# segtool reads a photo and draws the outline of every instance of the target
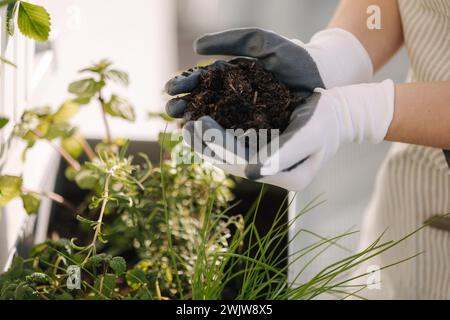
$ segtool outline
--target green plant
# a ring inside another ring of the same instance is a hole
[[[220,171],[200,165],[177,165],[171,160],[161,161],[160,166],[154,166],[145,154],[138,154],[145,162],[141,165],[133,165],[131,156],[125,156],[126,146],[121,139],[111,139],[105,114],[134,121],[134,111],[128,102],[114,94],[105,100],[102,90],[110,80],[128,85],[128,76],[125,72],[111,68],[111,63],[105,60],[79,72],[91,73],[95,76],[79,80],[69,85],[69,92],[76,96],[67,100],[54,112],[50,107],[40,107],[25,111],[20,122],[14,126],[14,135],[25,141],[24,160],[28,149],[33,147],[38,140],[51,144],[68,164],[67,177],[88,193],[89,209],[77,209],[58,195],[29,190],[23,185],[21,177],[4,175],[0,177],[0,205],[3,206],[16,197],[21,197],[25,208],[31,214],[37,211],[41,196],[51,197],[70,209],[68,214],[80,213],[77,217],[81,230],[86,226],[94,230],[90,241],[83,243],[76,239],[69,239],[70,249],[63,252],[71,258],[82,257],[79,264],[90,267],[92,261],[104,257],[108,262],[122,259],[99,253],[97,249],[119,252],[134,251],[140,267],[154,272],[158,280],[158,291],[173,297],[184,293],[178,288],[185,288],[189,281],[189,267],[195,259],[193,252],[200,221],[204,215],[206,199],[212,195],[217,198],[215,208],[223,208],[232,196],[229,189],[231,182]],[[81,106],[95,99],[100,103],[104,116],[104,124],[109,137],[98,145],[93,150],[70,122]],[[55,262],[62,263],[69,258],[55,253]],[[80,164],[79,159],[83,152],[90,160]],[[168,236],[162,231],[172,227],[173,236]],[[110,220],[107,226],[102,222],[106,216]],[[168,202],[162,202],[163,192]],[[105,231],[111,243],[106,242]],[[127,277],[132,279],[133,272],[140,272],[135,270]],[[42,251],[35,249],[31,255]],[[40,269],[44,273],[50,270]],[[164,193],[161,186],[164,182]],[[184,261],[178,260],[181,255]],[[176,149],[180,152],[181,145]],[[111,271],[105,267],[105,272]]]
[[[15,33],[16,18],[17,20],[17,24],[21,33],[25,36],[34,40],[42,42],[47,41],[50,33],[51,23],[50,15],[44,7],[24,1],[16,0],[2,0],[0,3],[0,8],[7,5],[6,13],[5,28],[9,36],[13,36]],[[0,56],[0,62],[5,63],[13,67],[17,67],[14,63],[5,58]]]
[[[287,246],[277,251],[292,224],[317,204],[313,202],[307,206],[291,221],[281,223],[290,204],[286,197],[284,204],[275,215],[275,222],[266,235],[260,234],[254,223],[264,192],[264,187],[246,217],[229,215],[233,182],[219,170],[205,163],[184,164],[177,160],[181,157],[187,159],[195,157],[183,144],[170,141],[167,132],[160,135],[161,152],[159,164],[152,163],[147,154],[128,155],[126,141],[111,137],[106,115],[134,121],[132,105],[115,95],[105,98],[103,88],[112,80],[125,85],[129,82],[126,72],[111,68],[111,63],[104,60],[80,72],[94,75],[69,84],[69,92],[75,96],[67,100],[54,112],[48,106],[25,111],[13,134],[26,142],[25,152],[39,140],[51,144],[60,154],[67,164],[65,176],[87,194],[86,200],[75,206],[56,194],[27,189],[20,176],[0,175],[0,207],[20,196],[26,211],[31,214],[37,212],[42,195],[50,198],[65,206],[57,213],[69,215],[77,227],[77,237],[52,239],[37,245],[31,250],[29,258],[16,257],[8,271],[0,276],[0,299],[222,299],[226,287],[233,283],[236,288],[234,295],[236,299],[311,299],[326,293],[355,296],[364,285],[347,287],[348,282],[364,275],[358,275],[348,280],[348,274],[363,262],[404,240],[382,242],[381,237],[367,248],[329,266],[305,283],[288,283],[286,270],[296,261],[304,258],[306,267],[330,246],[338,245],[338,241],[354,234],[350,232],[327,239],[302,228],[290,241],[305,234],[315,235],[318,241],[294,253],[287,253]],[[92,148],[70,122],[81,106],[92,101],[101,105],[107,138]],[[67,268],[73,265],[80,267],[82,281],[80,290],[71,290],[65,285],[68,278]],[[80,158],[84,153],[87,160]]]
[[[12,36],[15,34],[15,30],[16,16],[20,32],[25,36],[40,42],[47,41],[50,33],[51,25],[51,21],[50,16],[44,7],[23,1],[15,0],[0,0],[0,9],[6,6],[6,19],[4,19],[4,28],[0,28],[1,31],[6,30],[7,35]],[[0,158],[3,158],[11,142],[13,135],[10,135],[5,143],[2,142],[0,146]],[[4,57],[0,56],[0,64],[6,64],[17,69],[17,65]],[[8,123],[9,119],[0,116],[0,131]],[[0,162],[0,169],[4,164]]]
[[[1,56],[0,57],[0,62],[11,66],[17,68],[17,65],[9,60]]]
[[[9,119],[5,117],[0,117],[0,129],[1,129],[5,126],[6,126],[9,121]]]
[[[63,239],[54,241],[48,241],[35,247],[32,251],[29,259],[16,258],[10,270],[0,277],[0,292],[3,299],[165,299],[173,298],[220,299],[226,286],[237,278],[241,279],[236,299],[312,299],[324,293],[331,293],[344,297],[353,296],[361,298],[357,292],[365,287],[365,283],[348,285],[349,282],[365,275],[359,274],[349,279],[348,274],[363,262],[391,248],[412,235],[413,233],[398,241],[381,242],[381,237],[365,249],[328,266],[308,281],[295,286],[287,282],[286,270],[296,260],[313,253],[313,258],[308,258],[308,263],[341,239],[351,236],[351,232],[329,238],[318,237],[316,242],[290,255],[291,261],[283,268],[278,267],[285,257],[274,250],[273,244],[279,242],[286,233],[289,226],[297,219],[308,212],[316,203],[309,204],[292,220],[277,227],[273,227],[267,235],[261,237],[252,222],[245,228],[239,217],[230,218],[223,212],[212,214],[213,200],[211,197],[203,224],[194,228],[198,232],[191,243],[195,245],[192,250],[196,257],[193,261],[191,272],[179,272],[188,282],[176,283],[169,258],[165,259],[158,255],[140,260],[129,268],[122,258],[105,253],[99,253],[86,259],[83,249],[74,247],[71,241]],[[81,266],[83,283],[82,290],[69,290],[65,289],[66,268],[73,264]],[[252,247],[242,250],[241,245],[244,237],[251,235],[256,239],[253,246],[257,248],[256,255],[250,254]],[[233,225],[239,227],[230,240],[229,227]],[[182,255],[176,254],[176,258],[183,266],[187,261]],[[263,189],[254,206],[256,213],[263,194]],[[277,221],[286,213],[280,210],[277,214]],[[306,230],[300,230],[296,237],[310,232]],[[179,284],[185,295],[181,295]],[[156,251],[162,247],[155,246]],[[414,257],[409,257],[401,262]]]
[[[93,98],[97,100],[101,108],[104,123],[106,131],[107,142],[111,144],[112,140],[110,129],[106,115],[120,118],[131,121],[135,121],[135,114],[132,105],[124,98],[116,94],[112,94],[108,99],[104,96],[103,90],[108,80],[118,83],[124,86],[128,86],[129,82],[128,74],[120,70],[111,68],[112,63],[107,60],[103,60],[98,63],[90,67],[82,69],[79,72],[83,74],[90,74],[91,76],[74,82],[69,85],[69,92],[77,96],[76,97],[75,101],[81,104],[85,104],[90,103]]]
[[[21,117],[21,121],[14,126],[13,135],[27,142],[22,157],[25,161],[27,150],[33,147],[38,140],[44,140],[54,148],[75,172],[81,171],[81,165],[76,159],[85,153],[89,159],[94,159],[96,155],[83,136],[79,133],[78,129],[70,124],[70,120],[77,114],[81,106],[90,102],[95,97],[100,103],[102,110],[104,123],[108,137],[106,143],[98,144],[97,148],[106,150],[113,149],[118,150],[122,142],[121,140],[113,141],[106,116],[119,117],[131,121],[135,119],[133,107],[125,99],[113,94],[105,101],[102,92],[108,81],[115,81],[124,85],[128,85],[128,75],[123,71],[111,68],[112,63],[103,60],[92,66],[79,71],[83,73],[88,72],[98,75],[99,79],[87,78],[69,84],[69,92],[75,95],[75,98],[67,99],[54,112],[50,106],[45,106],[26,110]],[[48,197],[67,206],[73,206],[69,204],[60,197],[50,192],[30,192],[22,183],[22,177],[0,176],[0,205],[4,205],[16,197],[21,196],[25,207],[29,213],[34,213],[37,209],[30,210],[29,199],[38,201],[40,196]],[[85,181],[83,177],[87,173],[83,171],[75,178],[80,182],[82,188]],[[0,124],[4,127],[8,122],[7,118],[0,118]],[[12,183],[13,179],[17,183]]]
[[[9,34],[13,37],[15,30],[14,20],[17,12],[17,22],[20,32],[26,36],[37,41],[47,41],[50,31],[50,16],[44,7],[23,1],[16,0],[8,4],[7,11],[6,27]]]

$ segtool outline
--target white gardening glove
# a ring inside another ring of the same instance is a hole
[[[301,106],[294,112],[289,126],[279,138],[279,149],[269,153],[269,158],[261,162],[252,158],[245,169],[245,176],[251,179],[283,187],[289,190],[300,191],[307,186],[324,163],[334,155],[342,144],[351,142],[376,144],[384,140],[393,117],[394,109],[395,87],[392,80],[386,80],[380,83],[362,84],[334,88],[329,90],[319,89],[308,100],[306,104]],[[262,149],[257,152],[265,155],[266,150]],[[270,151],[272,142],[267,145]]]
[[[289,190],[300,191],[307,186],[324,163],[334,155],[343,143],[379,143],[384,139],[393,117],[394,107],[394,83],[390,80],[386,80],[380,83],[362,84],[334,88],[329,90],[319,89],[294,111],[289,126],[279,137],[260,149],[254,155],[246,153],[243,145],[234,137],[228,134],[213,120],[207,116],[195,121],[187,122],[184,132],[185,141],[192,146],[197,153],[205,155],[207,160],[229,173],[262,182],[279,186]],[[233,152],[244,156],[239,158],[239,163],[231,156]],[[218,135],[223,137],[217,139]]]
[[[373,74],[373,68],[371,60],[366,50],[357,38],[351,33],[342,29],[336,28],[323,30],[317,33],[311,38],[310,42],[304,45],[298,40],[294,39],[293,42],[304,47],[316,63],[320,74],[327,89],[339,86],[369,82]]]

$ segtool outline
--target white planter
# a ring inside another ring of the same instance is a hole
[[[6,33],[4,27],[6,8],[2,7],[0,11],[0,54],[16,64],[19,68],[14,68],[8,65],[0,64],[0,115],[10,118],[10,123],[0,131],[0,143],[4,143],[11,134],[14,124],[18,122],[24,109],[28,107],[34,107],[34,98],[39,83],[45,82],[54,56],[50,49],[36,54],[34,42],[26,38],[17,31],[14,37],[9,37]],[[20,175],[24,176],[24,184],[27,188],[40,191],[52,189],[57,168],[58,157],[53,149],[47,145],[38,143],[28,154],[28,161],[22,165],[22,153],[24,145],[19,141],[13,141],[6,153],[6,157],[0,158],[0,163],[5,165],[0,174]],[[45,226],[50,206],[48,200],[43,200],[41,210],[37,216],[28,216],[22,207],[22,199],[15,199],[7,206],[0,210],[0,273],[7,267],[15,251],[20,239],[26,239],[26,243],[32,243],[36,240],[28,237],[36,231],[36,236],[42,238],[42,230]]]
[[[18,251],[28,251],[29,247],[38,242],[45,240],[51,207],[51,201],[43,197],[38,215],[28,215],[23,208],[21,199],[15,199],[0,211],[0,273],[7,269],[14,255]],[[59,157],[57,153],[47,145],[43,143],[39,144],[29,152],[27,156],[28,160],[20,169],[17,165],[17,155],[22,153],[21,143],[14,143],[9,153],[9,160],[6,165],[4,170],[5,174],[18,174],[23,173],[24,181],[24,185],[31,190],[42,191],[52,191],[55,183],[58,167]]]

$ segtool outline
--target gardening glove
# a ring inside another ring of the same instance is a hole
[[[207,55],[224,55],[243,56],[257,59],[263,63],[265,69],[272,72],[276,78],[295,91],[307,96],[316,88],[329,88],[351,84],[368,82],[373,72],[371,60],[366,50],[355,36],[349,32],[339,28],[323,30],[314,35],[309,43],[305,44],[295,39],[291,40],[272,32],[255,28],[244,28],[242,29],[234,29],[202,36],[195,41],[194,49],[197,53]],[[200,75],[207,70],[195,68],[182,73],[167,82],[165,90],[170,95],[175,95],[192,92],[198,84]],[[169,101],[166,107],[167,114],[177,118],[183,117],[186,101],[176,98]]]
[[[394,83],[390,80],[386,80],[380,83],[362,84],[334,88],[329,90],[318,89],[301,105],[293,113],[288,127],[277,139],[273,139],[255,153],[249,153],[239,139],[229,134],[224,130],[211,118],[206,116],[196,121],[187,122],[183,133],[186,142],[192,146],[196,152],[204,154],[207,160],[229,173],[266,183],[276,185],[289,190],[302,191],[311,181],[323,164],[335,154],[341,144],[352,142],[360,143],[366,142],[375,144],[381,142],[385,137],[393,117],[394,107]],[[228,154],[233,152],[243,155],[240,159],[244,164],[226,161],[233,158]],[[220,140],[207,134],[209,129],[214,129],[222,134]]]
[[[366,51],[356,38],[348,32],[340,29],[331,29],[320,32],[313,37],[310,43],[305,45],[297,40],[290,40],[271,32],[253,28],[251,29],[236,29],[203,36],[196,41],[195,50],[201,54],[213,54],[236,55],[257,58],[267,70],[271,71],[277,79],[289,86],[291,90],[304,97],[309,96],[316,87],[321,88],[368,80],[372,74],[372,65]],[[230,141],[234,138],[225,132],[211,117],[201,117],[196,123],[188,122],[185,127],[185,141],[206,159],[229,173],[240,176],[245,176],[244,171],[250,157],[250,152],[238,141],[233,142],[234,148],[221,148],[219,144],[214,144],[214,153],[219,155],[226,154],[226,159],[237,158],[239,163],[227,161],[222,164],[213,156],[205,155],[205,150],[211,150],[206,143],[192,144],[199,137],[194,132],[200,133],[200,137],[211,128],[222,131],[223,141]],[[207,70],[201,69],[191,69],[172,79],[166,85],[166,90],[171,96],[190,92],[195,89],[198,84],[200,75]],[[187,103],[182,96],[169,101],[166,106],[167,113],[173,117],[180,118],[185,116],[184,112]],[[215,61],[216,67],[225,66],[228,62],[222,61]],[[193,130],[195,124],[198,130]]]
[[[316,89],[314,94],[302,105],[294,111],[289,126],[279,137],[279,141],[271,142],[260,150],[251,158],[245,169],[245,176],[251,179],[283,187],[289,190],[300,191],[306,187],[326,161],[334,155],[342,144],[351,142],[376,144],[384,140],[393,117],[394,107],[395,86],[392,80],[386,80],[380,83],[362,84],[334,88],[329,90],[321,89]],[[260,154],[269,156],[261,160]]]
[[[222,55],[241,56],[259,59],[263,64],[266,70],[271,71],[277,79],[296,91],[311,92],[317,87],[328,88],[369,81],[372,75],[372,65],[369,55],[363,46],[355,36],[349,32],[338,28],[322,30],[312,37],[309,43],[305,44],[299,40],[286,38],[273,32],[255,28],[244,28],[242,29],[233,29],[204,35],[197,39],[194,45],[194,49],[198,54],[209,55]],[[166,88],[169,94],[174,94],[190,92],[197,85],[199,76],[203,70],[193,70],[169,81]]]
[[[356,37],[349,32],[342,29],[326,29],[314,35],[309,43],[305,44],[298,40],[291,40],[272,32],[255,28],[244,28],[242,29],[233,29],[201,36],[194,44],[194,50],[200,54],[211,55],[215,54],[241,56],[258,59],[263,65],[265,69],[272,72],[276,78],[301,95],[308,96],[316,87],[329,88],[356,83],[365,83],[372,77],[372,63],[365,49]],[[198,84],[200,75],[207,70],[193,68],[168,81],[166,85],[166,92],[171,95],[188,93],[195,89]],[[167,103],[166,110],[169,115],[178,118],[183,117],[186,101],[181,98],[174,98]]]
[[[371,61],[366,51],[357,38],[350,33],[342,29],[328,29],[315,34],[307,45],[298,40],[290,40],[272,32],[254,28],[245,28],[243,29],[234,29],[202,36],[194,44],[195,51],[200,54],[215,54],[244,56],[257,59],[279,80],[290,87],[290,89],[303,96],[309,96],[316,87],[327,88],[355,83],[367,82],[372,74],[372,66]],[[171,95],[177,95],[191,92],[198,84],[200,75],[207,70],[200,68],[193,68],[168,81],[166,85],[166,92]],[[187,102],[181,96],[170,100],[166,106],[166,112],[171,116],[177,118],[183,118]],[[215,66],[226,65],[225,61],[216,61]],[[205,127],[211,122],[210,120]]]

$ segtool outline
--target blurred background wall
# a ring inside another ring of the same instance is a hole
[[[41,2],[50,12],[52,19],[52,33],[49,45],[55,54],[49,75],[43,83],[34,98],[35,103],[56,105],[67,97],[67,84],[79,77],[77,70],[105,58],[115,62],[115,67],[129,72],[131,83],[128,89],[113,87],[114,91],[122,92],[135,105],[138,122],[132,123],[111,119],[112,134],[140,140],[154,139],[163,124],[150,125],[148,121],[148,110],[163,111],[164,103],[163,87],[168,78],[174,74],[178,67],[177,60],[177,13],[175,0],[158,1],[154,0],[66,0],[62,1],[42,0]],[[101,114],[97,105],[91,105],[83,108],[76,121],[87,136],[95,138],[104,136],[103,127],[97,124]]]

